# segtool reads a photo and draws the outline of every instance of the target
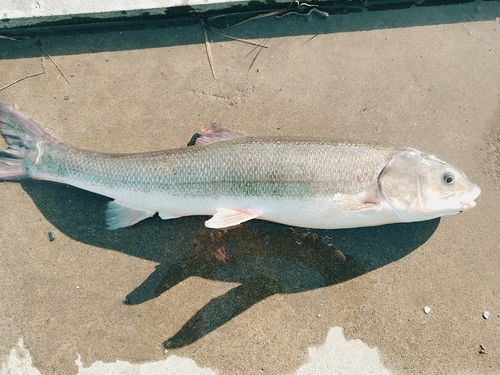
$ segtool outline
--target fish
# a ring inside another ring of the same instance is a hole
[[[396,223],[422,221],[463,212],[475,207],[481,189],[467,178],[462,170],[432,155],[413,148],[312,138],[275,136],[256,136],[215,124],[205,125],[194,146],[153,152],[129,154],[107,154],[80,149],[62,141],[49,130],[22,114],[16,109],[0,103],[0,131],[8,146],[0,155],[0,180],[34,179],[66,184],[111,198],[106,207],[105,220],[108,229],[117,229],[130,226],[157,214],[163,219],[200,215],[212,216],[204,224],[209,228],[230,228],[253,219],[260,219],[292,226],[319,229],[339,229],[374,226]]]

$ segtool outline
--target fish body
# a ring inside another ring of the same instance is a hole
[[[480,189],[469,180],[461,170],[433,156],[411,148],[349,143],[327,140],[286,137],[259,137],[215,125],[205,126],[195,146],[150,153],[130,154],[104,154],[78,149],[60,140],[49,131],[10,107],[0,104],[0,131],[9,145],[0,158],[0,180],[26,178],[52,181],[71,185],[115,199],[107,204],[106,221],[109,229],[125,227],[158,213],[164,219],[195,215],[209,215],[213,217],[205,223],[207,227],[216,228],[230,227],[255,218],[301,227],[328,229],[360,227],[402,222],[420,221],[464,211],[475,206],[474,200],[480,193]]]

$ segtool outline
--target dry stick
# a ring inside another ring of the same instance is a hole
[[[0,88],[0,92],[1,91],[21,81],[25,79],[34,77],[45,73],[45,70],[43,56],[41,58],[42,72],[35,73],[33,74],[27,75],[7,85]]]
[[[245,58],[251,55],[259,46],[255,46],[244,58]],[[262,43],[266,43],[269,39],[270,38],[264,38],[263,40],[262,38]]]
[[[322,11],[316,8],[312,8],[306,13],[301,13],[294,11],[289,11],[283,14],[275,16],[279,19],[290,15],[304,16],[306,17],[308,16],[313,12],[315,12],[319,14],[324,18],[326,18],[328,17],[328,13]]]
[[[254,42],[249,40],[230,36],[219,32],[214,29],[206,24],[205,25],[206,29],[220,36],[222,36],[233,40],[242,42],[261,47],[266,48],[270,47],[266,44],[262,44],[258,42]]]
[[[303,45],[307,43],[319,35],[317,34],[314,35],[307,40],[301,45]]]
[[[56,63],[47,52],[44,48],[40,46],[40,49],[43,50],[48,57],[51,61],[56,67],[64,78],[69,85],[71,86],[71,84],[65,75]]]
[[[225,28],[216,28],[210,27],[212,32],[216,32],[213,30],[226,30],[243,24],[250,21],[275,15],[278,15],[282,13],[287,11],[287,9],[281,9],[257,15],[256,15],[245,20]],[[211,17],[212,20],[221,17],[219,16],[214,16],[216,17]]]
[[[0,35],[0,39],[5,39],[15,41],[20,41],[20,40],[10,37],[2,35]]]
[[[213,58],[211,52],[210,45],[206,31],[206,25],[202,18],[201,20],[200,18],[203,28],[205,40],[205,43],[206,51],[209,62],[213,76],[214,79],[217,79],[215,74]]]
[[[261,47],[253,59],[249,67],[248,71],[250,71],[256,60],[259,55],[263,49],[262,47]],[[270,38],[266,39],[269,40],[269,39]]]

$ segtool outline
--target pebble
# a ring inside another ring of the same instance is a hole
[[[488,319],[489,317],[489,313],[488,311],[484,311],[482,315],[484,319]]]
[[[337,258],[342,261],[346,261],[347,259],[345,255],[344,256],[343,252],[337,249],[333,251],[335,252],[334,253]]]
[[[429,314],[431,310],[430,307],[426,306],[424,308],[424,312],[427,314]]]
[[[49,231],[48,233],[49,241],[51,241],[51,242],[55,240],[56,236],[56,232],[54,231]]]

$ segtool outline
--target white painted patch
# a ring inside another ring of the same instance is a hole
[[[382,363],[377,348],[371,348],[360,340],[345,340],[342,327],[334,327],[330,329],[324,344],[318,347],[310,347],[308,361],[296,371],[294,375],[330,374],[331,375],[340,374],[345,375],[356,374],[391,375],[390,371],[385,368]]]
[[[40,371],[35,368],[32,363],[32,359],[31,355],[29,351],[24,345],[23,338],[20,338],[17,345],[13,348],[11,350],[8,356],[2,361],[0,369],[0,375],[41,375]]]
[[[152,374],[159,375],[218,375],[213,370],[199,367],[194,361],[188,358],[183,358],[173,355],[162,361],[153,362],[138,364],[134,364],[124,361],[117,361],[113,363],[105,363],[101,361],[97,361],[89,367],[84,367],[78,354],[78,358],[75,362],[78,367],[78,375],[121,375],[125,374],[130,375],[148,375]],[[12,348],[8,356],[4,359],[0,365],[0,375],[42,375],[40,371],[33,366],[32,359],[30,352],[24,345],[23,339],[21,337],[16,347]]]
[[[151,374],[160,375],[184,375],[188,374],[197,375],[218,375],[212,369],[198,367],[196,362],[188,358],[183,358],[173,355],[165,360],[140,364],[134,364],[124,361],[117,361],[113,363],[105,363],[101,361],[94,362],[88,369],[83,366],[79,355],[75,362],[79,370],[77,375],[100,375],[104,374],[111,375],[120,375],[124,374],[131,375],[147,375]]]
[[[392,375],[381,362],[377,348],[371,348],[360,340],[345,340],[341,326],[331,328],[323,345],[309,348],[309,357],[306,363],[297,370],[293,375],[320,375],[327,374],[331,375],[340,374],[345,375],[356,374],[379,375]],[[99,360],[88,367],[83,367],[80,355],[75,362],[78,367],[78,375],[147,375],[151,374],[160,375],[218,375],[213,369],[199,367],[192,359],[180,357],[173,355],[162,361],[151,362],[138,364],[118,360],[112,363],[105,363]],[[24,347],[23,339],[20,338],[17,346],[12,349],[9,354],[1,364],[0,375],[42,375],[33,365],[29,350]]]

